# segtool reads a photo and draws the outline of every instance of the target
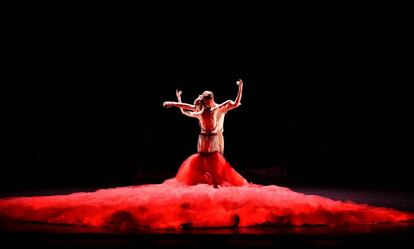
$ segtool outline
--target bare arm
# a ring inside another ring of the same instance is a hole
[[[225,101],[224,103],[220,104],[220,107],[223,107],[227,109],[227,110],[231,110],[240,106],[241,105],[241,101],[243,89],[243,82],[241,79],[236,82],[236,83],[239,87],[238,93],[236,98],[235,101],[229,100]]]
[[[190,104],[177,102],[170,101],[166,101],[163,103],[163,107],[169,108],[170,107],[176,107],[181,108],[187,110],[196,111],[195,106]]]
[[[183,114],[190,117],[194,117],[196,116],[194,112],[189,110],[185,110],[184,108],[180,108],[182,114]],[[176,94],[178,102],[178,103],[182,103],[182,101],[181,97],[182,91],[180,90],[176,90]]]
[[[182,109],[181,108],[181,112],[185,115],[189,117],[198,118],[199,118],[202,113],[204,109],[204,106],[200,111],[196,112],[186,110],[188,111],[186,111]]]
[[[172,107],[176,107],[180,108],[181,112],[185,115],[191,117],[197,118],[201,115],[202,111],[196,112],[197,111],[195,105],[188,104],[186,103],[182,103],[181,98],[181,91],[177,90],[176,93],[176,97],[177,95],[178,102],[166,101],[163,104],[163,106],[167,108]]]

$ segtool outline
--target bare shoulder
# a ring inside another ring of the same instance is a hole
[[[219,104],[218,103],[214,109],[225,110],[232,104],[232,100],[227,100]]]
[[[219,106],[221,107],[226,106],[232,103],[234,101],[230,100],[226,100],[226,101],[220,104]]]

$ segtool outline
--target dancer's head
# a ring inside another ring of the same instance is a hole
[[[202,100],[205,106],[209,107],[213,107],[214,103],[214,94],[210,91],[204,91],[202,95],[200,96],[202,96]]]

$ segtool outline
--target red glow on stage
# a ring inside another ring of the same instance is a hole
[[[172,178],[161,184],[154,184],[106,189],[102,189],[95,192],[83,192],[66,195],[9,198],[0,200],[0,218],[9,220],[30,221],[100,227],[111,227],[131,229],[136,229],[141,227],[160,228],[179,228],[183,226],[200,227],[226,227],[236,226],[243,227],[267,224],[300,226],[305,224],[316,225],[371,224],[383,222],[396,222],[414,219],[412,214],[391,209],[347,202],[336,201],[318,196],[304,194],[295,192],[290,189],[273,185],[267,186],[252,184],[246,184],[242,186],[220,186],[216,188],[207,184],[201,184],[189,186]]]

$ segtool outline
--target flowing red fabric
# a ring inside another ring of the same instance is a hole
[[[176,178],[169,179],[161,184],[153,184],[106,189],[102,189],[94,192],[81,192],[65,195],[25,197],[15,197],[0,199],[0,220],[29,221],[101,227],[114,227],[122,229],[139,229],[143,227],[156,228],[209,227],[231,227],[238,226],[242,227],[274,224],[275,225],[319,225],[372,224],[386,222],[400,222],[414,219],[413,214],[392,209],[332,200],[327,198],[295,192],[287,188],[273,185],[265,186],[249,183],[231,167],[221,154],[215,153],[206,155],[200,154],[193,155],[186,160],[179,169]]]
[[[236,172],[221,154],[217,152],[212,153],[207,153],[195,154],[189,157],[181,166],[176,176],[176,179],[188,185],[194,185],[198,184],[203,183],[215,186],[221,185],[222,186],[241,186],[247,183],[247,182],[240,174]]]

